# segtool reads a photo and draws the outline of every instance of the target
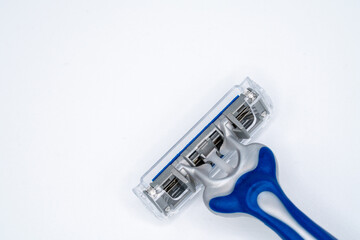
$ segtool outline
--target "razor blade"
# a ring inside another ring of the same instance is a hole
[[[264,90],[247,77],[240,85],[236,85],[225,94],[200,121],[195,124],[163,157],[142,176],[139,185],[133,189],[134,192],[148,208],[159,218],[166,218],[175,214],[203,189],[203,184],[190,176],[184,169],[184,166],[194,167],[198,167],[205,164],[211,166],[210,173],[211,177],[216,177],[222,174],[221,168],[230,162],[232,158],[232,152],[224,155],[219,151],[224,142],[224,133],[221,126],[226,126],[237,139],[238,143],[248,143],[267,123],[272,113],[272,104],[270,99],[266,94]],[[208,157],[212,154],[216,154],[219,158],[214,158]]]
[[[260,129],[264,127],[272,112],[272,105],[270,100],[262,89],[248,78],[241,85],[233,87],[201,120],[142,177],[139,185],[133,189],[135,193],[155,215],[161,218],[166,218],[178,212],[187,203],[203,188],[203,202],[210,212],[223,217],[230,217],[246,215],[255,217],[278,234],[283,239],[295,240],[310,239],[327,239],[332,240],[337,239],[318,225],[308,217],[293,204],[283,191],[278,181],[277,162],[274,154],[268,147],[260,143],[244,144],[251,140]]]

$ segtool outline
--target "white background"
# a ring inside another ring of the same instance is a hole
[[[222,218],[211,214],[204,206],[200,198],[169,222],[159,222],[130,191],[139,181],[140,176],[159,158],[233,85],[238,83],[248,76],[260,84],[273,99],[276,114],[268,127],[257,140],[271,147],[278,159],[280,182],[284,190],[296,205],[327,230],[340,239],[355,239],[359,237],[360,193],[360,115],[358,90],[360,86],[360,1],[123,1],[119,0],[91,1],[4,1],[0,1],[0,239],[30,239],[63,240],[82,239],[278,239],[277,235],[253,218]]]

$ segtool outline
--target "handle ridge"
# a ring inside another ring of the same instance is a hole
[[[220,213],[247,213],[257,218],[273,230],[283,239],[304,239],[301,234],[284,222],[266,212],[259,206],[258,197],[263,192],[269,192],[275,195],[282,204],[289,214],[299,225],[316,239],[337,239],[318,225],[303,213],[290,201],[281,188],[277,180],[276,173],[276,163],[275,158],[271,150],[266,147],[262,147],[259,152],[258,166],[253,170],[242,175],[236,182],[233,190],[229,195],[217,197],[210,200],[209,207],[214,211]]]

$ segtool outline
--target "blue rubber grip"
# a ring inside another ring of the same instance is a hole
[[[298,209],[288,198],[282,190],[276,178],[276,165],[275,158],[271,150],[266,147],[261,147],[259,154],[258,166],[253,170],[241,176],[236,183],[233,192],[226,196],[217,197],[210,200],[209,205],[213,211],[221,213],[247,213],[257,218],[273,230],[283,239],[303,239],[296,231],[286,224],[263,211],[259,206],[257,201],[258,195],[262,192],[267,191],[272,193],[277,196],[292,217],[306,230],[317,239],[337,239],[319,226]]]

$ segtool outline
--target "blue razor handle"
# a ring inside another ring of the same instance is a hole
[[[222,178],[211,178],[208,173],[210,164],[205,164],[198,167],[184,167],[189,174],[203,183],[205,187],[203,198],[206,205],[210,211],[218,215],[225,216],[235,216],[243,214],[248,214],[257,218],[274,231],[283,239],[336,239],[299,210],[289,199],[282,190],[277,180],[276,165],[276,161],[273,153],[269,148],[261,144],[255,143],[247,145],[240,144],[231,134],[230,130],[224,129],[225,133],[225,140],[223,146],[220,151],[227,151],[231,150],[236,151],[238,161],[235,167],[231,167],[218,164],[222,160],[215,154],[211,155],[208,160],[218,166],[227,173],[227,176]]]

